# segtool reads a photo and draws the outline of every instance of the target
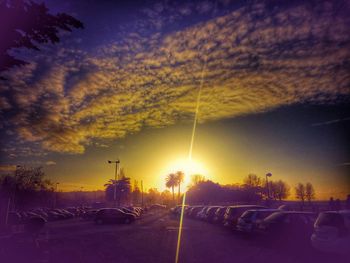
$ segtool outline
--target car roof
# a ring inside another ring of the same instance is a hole
[[[120,208],[102,208],[98,210],[100,211],[104,210],[102,211],[111,210],[116,210],[120,211]]]
[[[269,209],[255,209],[247,210],[246,212],[250,211],[251,212],[278,212],[282,210],[278,209],[273,209],[267,208]]]
[[[321,213],[328,213],[331,214],[329,213],[336,214],[347,214],[345,215],[350,214],[350,210],[340,210],[338,211],[325,211]]]
[[[296,214],[311,215],[315,215],[317,214],[313,212],[303,211],[277,211],[277,213],[290,214]]]
[[[228,206],[228,208],[250,208],[248,207],[257,208],[255,207],[268,208],[260,205],[234,205],[232,206]]]

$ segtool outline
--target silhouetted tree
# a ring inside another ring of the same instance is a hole
[[[26,62],[10,55],[8,51],[13,48],[25,48],[39,50],[38,44],[51,42],[52,43],[56,43],[60,41],[59,36],[59,30],[72,31],[72,28],[83,28],[82,22],[64,13],[59,13],[55,15],[49,13],[48,9],[44,3],[38,3],[33,1],[15,0],[10,0],[6,1],[0,1],[0,15],[1,19],[0,32],[0,72],[14,66],[24,65]]]
[[[262,181],[260,177],[259,177],[255,174],[248,174],[244,179],[244,185],[248,187],[254,188],[255,187],[261,187],[262,185]]]
[[[172,196],[170,191],[168,190],[164,190],[161,194],[161,203],[166,205],[170,205],[171,204]]]
[[[281,180],[277,181],[271,181],[270,184],[271,196],[276,200],[280,200],[280,201],[287,198],[290,194],[290,188],[288,185],[288,184]]]
[[[159,203],[161,194],[160,193],[157,189],[158,188],[150,188],[148,191],[147,195],[147,199],[146,199],[148,204],[152,204]]]
[[[131,195],[132,195],[132,203],[134,204],[138,204],[140,203],[141,193],[140,189],[138,185],[138,181],[136,180],[134,180],[134,183]]]
[[[178,203],[180,199],[180,191],[181,183],[183,183],[185,174],[181,171],[178,171],[175,173],[178,187]]]
[[[244,178],[243,182],[244,182],[242,187],[247,195],[246,197],[247,201],[255,201],[261,199],[264,191],[263,190],[262,179],[258,176],[254,174],[249,174]]]
[[[305,189],[305,193],[306,201],[307,199],[309,203],[310,202],[315,199],[315,192],[314,188],[312,184],[308,182],[309,183],[306,183]]]
[[[17,168],[14,175],[4,175],[0,177],[0,191],[1,195],[11,198],[13,206],[18,207],[24,207],[33,205],[37,204],[49,205],[52,200],[53,186],[49,179],[45,179],[45,174],[42,169],[42,167],[30,167],[22,166]]]
[[[202,204],[218,203],[218,202],[222,201],[222,197],[224,192],[222,187],[220,185],[209,180],[205,181],[203,181],[189,188],[187,192],[186,197],[189,203]]]
[[[175,197],[174,188],[177,186],[178,182],[176,174],[172,173],[171,172],[168,176],[167,174],[166,181],[166,186],[167,188],[171,188],[172,189],[173,201],[174,203],[175,201]]]
[[[192,175],[191,180],[191,184],[194,185],[199,184],[197,183],[203,182],[205,181],[205,177],[204,176],[199,174],[194,174],[196,175]]]
[[[123,201],[123,200],[127,200],[131,190],[130,178],[123,176],[121,179],[117,180],[110,179],[104,186],[106,187],[106,198],[109,202],[110,201],[114,200],[114,188],[116,188],[116,199],[119,207]]]
[[[305,188],[304,184],[300,183],[299,182],[295,188],[295,195],[297,199],[301,200],[302,204],[303,206],[304,204],[304,203],[306,195]]]

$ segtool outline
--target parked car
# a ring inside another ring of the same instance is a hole
[[[188,215],[190,218],[196,218],[199,211],[200,212],[203,208],[203,206],[195,206],[193,207],[189,210]]]
[[[208,208],[206,212],[205,219],[206,221],[211,223],[214,222],[215,212],[216,212],[218,208],[221,208],[218,206],[212,206]]]
[[[123,207],[119,209],[126,213],[133,214],[135,217],[136,218],[140,217],[140,215],[138,211],[133,209],[131,206],[131,208],[129,207]]]
[[[277,209],[258,209],[256,210],[248,210],[243,213],[238,220],[236,227],[238,231],[245,233],[251,233],[255,232],[259,225],[263,220],[265,218],[275,212],[281,211]]]
[[[80,217],[81,215],[81,218],[86,220],[90,220],[94,219],[96,214],[98,210],[94,209],[86,209],[85,211],[81,212]]]
[[[220,207],[216,210],[213,222],[217,224],[223,224],[225,212],[226,212],[227,207]]]
[[[313,247],[318,250],[326,252],[330,252],[338,254],[346,254],[350,255],[350,210],[342,210],[340,211],[329,211],[320,213],[314,225],[314,231],[311,237],[311,242]]]
[[[295,211],[279,211],[281,212],[276,212],[265,218],[258,227],[259,232],[269,239],[270,243],[271,242],[275,241],[283,243],[290,243],[294,245],[299,244],[305,244],[309,245],[310,241],[310,237],[313,231],[313,225],[316,218],[316,214],[311,212]]]
[[[201,220],[205,220],[207,210],[211,207],[209,206],[205,206],[197,213],[196,218]]]
[[[94,220],[96,224],[113,223],[124,223],[128,224],[134,221],[135,221],[136,217],[135,215],[130,213],[126,213],[119,209],[115,208],[105,208],[97,211],[96,215]]]
[[[65,216],[52,210],[51,210],[47,212],[48,216],[48,221],[54,221],[61,220],[65,219]]]
[[[238,205],[234,206],[231,206],[227,207],[224,216],[224,220],[223,222],[225,226],[231,227],[234,229],[235,229],[238,219],[242,214],[244,212],[248,210],[255,209],[267,209],[267,207],[256,205]]]
[[[170,214],[175,216],[179,216],[181,215],[182,205],[178,205],[175,207],[170,209]],[[186,210],[189,206],[188,205],[184,205],[184,209]]]

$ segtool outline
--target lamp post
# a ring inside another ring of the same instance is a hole
[[[267,195],[268,199],[270,199],[270,191],[269,186],[268,177],[271,177],[273,175],[271,173],[267,173],[266,176],[266,181]]]
[[[109,165],[110,164],[114,163],[116,164],[115,168],[115,172],[114,189],[114,196],[113,200],[114,198],[115,207],[117,206],[116,202],[117,202],[116,198],[116,194],[117,180],[119,180],[119,167],[120,161],[118,158],[116,161],[112,161],[108,160]]]

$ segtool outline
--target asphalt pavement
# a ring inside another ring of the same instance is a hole
[[[128,263],[133,262],[146,263],[174,263],[177,243],[179,220],[170,216],[165,212],[150,213],[134,223],[129,225],[120,224],[112,225],[96,225],[92,222],[78,219],[49,223],[36,239],[26,236],[19,235],[1,241],[0,256],[1,262],[40,262],[67,263],[109,262]],[[307,246],[301,247],[297,246],[289,247],[283,244],[271,244],[266,240],[242,235],[220,226],[185,218],[183,224],[183,228],[179,258],[179,262],[183,263],[222,262],[249,263],[253,262],[305,263],[318,262],[322,263],[347,262],[346,258],[341,258],[334,255],[322,254]]]

